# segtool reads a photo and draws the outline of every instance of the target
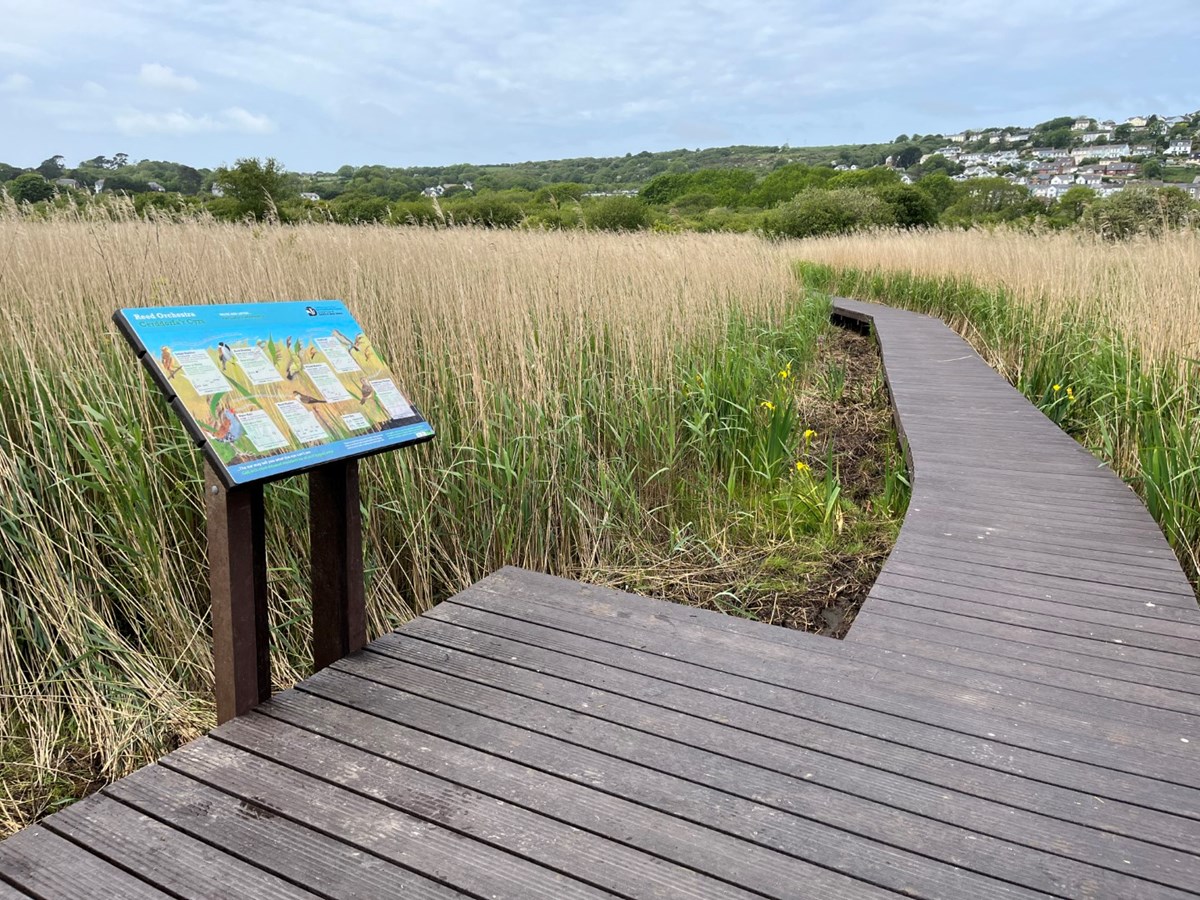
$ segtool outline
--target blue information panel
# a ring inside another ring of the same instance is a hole
[[[363,456],[432,439],[434,431],[401,390],[388,367],[341,300],[308,301],[121,309],[113,318],[227,486],[274,479],[336,460]]]

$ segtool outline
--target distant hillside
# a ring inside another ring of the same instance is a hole
[[[430,185],[472,183],[476,189],[505,190],[515,188],[535,190],[546,185],[569,182],[605,189],[636,187],[661,174],[692,172],[708,168],[742,168],[764,173],[791,163],[818,165],[838,164],[865,167],[883,164],[887,158],[912,145],[927,153],[946,142],[942,135],[931,135],[898,142],[817,147],[761,146],[740,145],[705,149],[628,153],[619,157],[587,157],[502,164],[459,164],[435,167],[344,166],[336,172],[311,174],[303,178],[308,188],[324,195],[351,177],[371,177],[411,179],[411,189],[419,190]]]

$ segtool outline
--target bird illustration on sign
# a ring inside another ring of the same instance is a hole
[[[168,376],[168,380],[172,380],[179,371],[181,367],[167,346],[161,347],[161,353],[160,357],[163,369]]]

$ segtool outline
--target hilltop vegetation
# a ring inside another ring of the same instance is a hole
[[[51,157],[29,172],[0,163],[0,185],[10,197],[37,210],[113,204],[115,198],[130,198],[138,214],[207,215],[223,220],[374,222],[442,227],[466,224],[499,227],[752,231],[775,237],[802,237],[872,228],[1015,224],[1061,228],[1077,225],[1116,239],[1188,225],[1198,218],[1200,188],[1191,181],[1200,157],[1192,151],[1200,116],[1134,118],[1123,124],[1062,116],[1026,129],[993,128],[953,135],[901,135],[887,143],[804,148],[739,146],[496,165],[463,164],[440,167],[343,166],[334,172],[292,173],[274,160],[240,159],[232,166],[203,170],[172,162],[98,156],[67,169],[63,157]]]

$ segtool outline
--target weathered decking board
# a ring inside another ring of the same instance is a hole
[[[1127,487],[1033,408],[936,319],[840,300],[835,313],[874,324],[914,477],[913,500],[897,545],[845,643],[519,570],[505,569],[205,737],[0,844],[0,897],[293,897],[544,898],[1196,897],[1200,891],[1200,618],[1194,596],[1157,528]]]

